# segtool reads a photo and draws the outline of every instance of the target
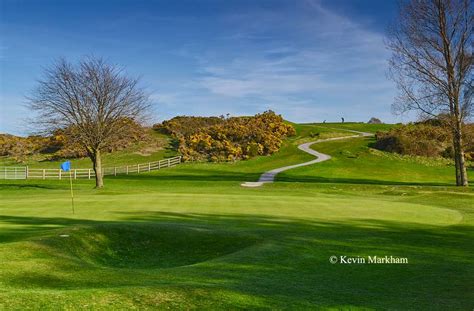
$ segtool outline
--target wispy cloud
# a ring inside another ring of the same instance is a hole
[[[153,94],[152,99],[155,104],[154,119],[160,120],[183,114],[191,115],[252,114],[268,109],[273,109],[290,120],[303,122],[329,120],[337,120],[343,115],[349,120],[366,121],[373,115],[385,121],[396,121],[389,111],[395,88],[385,77],[388,52],[384,47],[382,29],[368,28],[368,25],[381,27],[381,23],[371,24],[354,13],[349,17],[325,5],[331,1],[301,0],[264,2],[258,1],[205,1],[190,9],[180,4],[147,2],[139,6],[133,1],[124,1],[110,10],[91,12],[78,5],[74,12],[66,5],[39,4],[35,10],[26,10],[23,17],[15,15],[12,8],[0,45],[1,95],[19,98],[35,84],[35,79],[41,75],[41,67],[47,65],[57,56],[63,56],[73,61],[82,55],[94,54],[103,56],[111,61],[126,66],[131,75],[140,75],[145,85]],[[26,112],[17,107],[14,102],[2,100],[0,109],[8,109],[8,120],[4,117],[0,123],[0,131],[14,131]],[[62,8],[64,13],[57,18],[49,19],[51,12]]]
[[[384,47],[382,34],[366,29],[349,18],[335,13],[323,7],[319,1],[307,1],[297,12],[271,11],[256,11],[228,16],[224,18],[234,33],[221,39],[221,45],[238,46],[237,50],[220,54],[214,51],[197,55],[200,75],[195,80],[194,88],[202,87],[210,93],[208,100],[221,103],[220,108],[232,105],[264,107],[273,107],[288,114],[296,120],[321,120],[334,115],[337,111],[358,118],[365,118],[372,112],[388,118],[388,113],[393,94],[393,86],[385,77],[386,60],[389,54]]]

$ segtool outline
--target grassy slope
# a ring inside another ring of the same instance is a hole
[[[368,152],[365,139],[317,144],[315,149],[334,155],[333,160],[310,167],[287,172],[279,178],[287,181],[296,179],[305,182],[281,182],[254,189],[240,188],[240,181],[255,180],[260,172],[284,164],[308,160],[310,156],[296,151],[296,144],[307,139],[307,134],[319,131],[323,137],[333,136],[333,130],[316,125],[298,125],[299,136],[287,141],[281,152],[275,155],[232,164],[187,164],[149,174],[123,176],[106,180],[106,190],[93,190],[90,181],[78,181],[76,185],[76,215],[70,213],[67,182],[56,181],[0,182],[0,308],[53,307],[123,309],[135,307],[188,308],[306,308],[310,307],[396,309],[470,309],[474,300],[474,266],[470,252],[474,235],[474,192],[444,185],[435,187],[430,184],[450,182],[451,168],[425,165],[401,160],[390,161],[395,170],[390,170],[385,158]],[[366,256],[371,255],[408,257],[409,265],[331,265],[327,259],[333,255]],[[69,234],[70,238],[60,238],[59,234]]]
[[[276,177],[281,181],[294,181],[318,183],[325,182],[359,184],[379,184],[394,185],[398,184],[417,185],[453,185],[454,168],[441,161],[425,161],[421,163],[418,159],[407,157],[398,158],[390,154],[376,151],[368,147],[375,141],[373,137],[357,138],[312,145],[312,149],[332,155],[332,160],[308,167],[304,167],[284,172]],[[328,128],[335,128],[335,127],[368,132],[374,132],[388,129],[394,125],[384,124],[344,123],[346,124],[323,124]]]
[[[277,178],[282,181],[320,182],[343,183],[370,184],[405,184],[412,185],[416,184],[425,185],[429,184],[436,185],[451,185],[453,180],[454,168],[445,164],[436,162],[431,165],[422,165],[414,159],[406,158],[406,160],[396,158],[388,156],[381,156],[379,152],[375,152],[368,147],[375,139],[370,137],[368,138],[362,138],[342,140],[324,144],[316,144],[311,147],[318,151],[332,155],[332,160],[314,166],[292,170],[282,174]]]
[[[318,124],[321,126],[329,128],[333,128],[344,129],[353,130],[357,131],[370,132],[374,133],[378,131],[383,131],[388,130],[396,125],[390,124],[378,124],[356,123],[348,122],[346,123],[332,123]]]
[[[170,140],[168,136],[150,130],[150,134],[154,145],[150,146],[148,143],[142,143],[131,146],[125,150],[118,151],[113,153],[107,153],[103,154],[103,166],[108,167],[151,162],[176,155],[175,151],[169,148]],[[5,157],[0,157],[0,166],[20,166],[27,165],[31,168],[59,168],[60,163],[64,162],[64,159],[51,161],[52,160],[45,160],[45,155],[36,155],[30,157],[25,163],[21,164],[16,163]],[[70,159],[73,168],[89,168],[93,167],[89,158],[80,158],[78,159]]]

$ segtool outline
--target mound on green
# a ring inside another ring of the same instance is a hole
[[[225,231],[213,231],[203,228],[195,228],[187,227],[179,228],[154,224],[141,225],[119,224],[103,224],[92,226],[78,226],[55,230],[40,238],[34,238],[24,243],[30,243],[33,248],[39,247],[45,252],[45,256],[56,257],[57,261],[64,260],[100,267],[139,269],[168,268],[189,265],[223,256],[238,251],[256,243],[255,239],[242,235],[230,234]]]

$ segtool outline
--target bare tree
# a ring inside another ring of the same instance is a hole
[[[463,127],[472,112],[473,50],[473,33],[474,21],[473,0],[401,0],[400,5],[400,12],[398,20],[390,30],[387,44],[392,53],[390,61],[390,71],[392,79],[397,83],[399,94],[394,103],[395,110],[401,112],[412,110],[418,111],[425,116],[448,115],[447,123],[453,135],[453,145],[456,173],[456,185],[461,186],[468,186],[468,180],[464,156],[463,135]]]
[[[76,142],[83,146],[92,162],[96,177],[96,188],[103,188],[103,178],[101,152],[113,143],[119,133],[126,131],[128,122],[124,122],[125,119],[140,122],[146,114],[149,108],[148,97],[142,89],[138,87],[138,79],[126,77],[122,68],[106,63],[102,58],[87,57],[75,65],[61,59],[45,70],[43,78],[38,83],[40,84],[29,99],[29,107],[37,113],[37,122],[44,131],[52,132],[58,129],[68,129],[68,132]]]

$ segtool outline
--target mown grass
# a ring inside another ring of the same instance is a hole
[[[333,155],[332,161],[288,172],[278,178],[283,181],[252,189],[240,187],[240,182],[255,180],[262,171],[312,158],[296,150],[297,143],[316,131],[323,135],[347,134],[318,125],[298,125],[298,136],[289,140],[278,154],[242,162],[223,164],[191,163],[153,173],[106,178],[106,189],[95,190],[89,180],[76,181],[76,214],[71,214],[67,181],[2,181],[0,188],[0,309],[134,309],[276,309],[420,309],[441,310],[470,309],[474,300],[474,265],[471,256],[474,233],[474,191],[452,187],[452,167],[432,166],[396,159],[387,165],[388,158],[369,152],[370,138],[316,144],[313,148]],[[396,256],[408,258],[408,265],[357,265],[329,264],[329,256]]]
[[[358,138],[336,141],[329,143],[312,145],[312,148],[318,151],[332,155],[331,161],[324,162],[320,164],[305,168],[301,168],[285,172],[278,176],[278,180],[284,181],[317,182],[345,183],[360,184],[386,184],[393,185],[398,184],[417,185],[453,185],[454,167],[443,162],[430,162],[430,166],[425,164],[420,159],[407,160],[381,156],[379,152],[373,151],[369,146],[374,142],[374,138],[370,137],[362,138]]]
[[[318,124],[320,125],[327,128],[336,129],[343,129],[374,133],[378,131],[387,131],[392,128],[398,125],[393,124],[372,124],[352,122],[348,122],[344,123],[330,123]],[[316,123],[311,123],[308,125],[319,125]]]

